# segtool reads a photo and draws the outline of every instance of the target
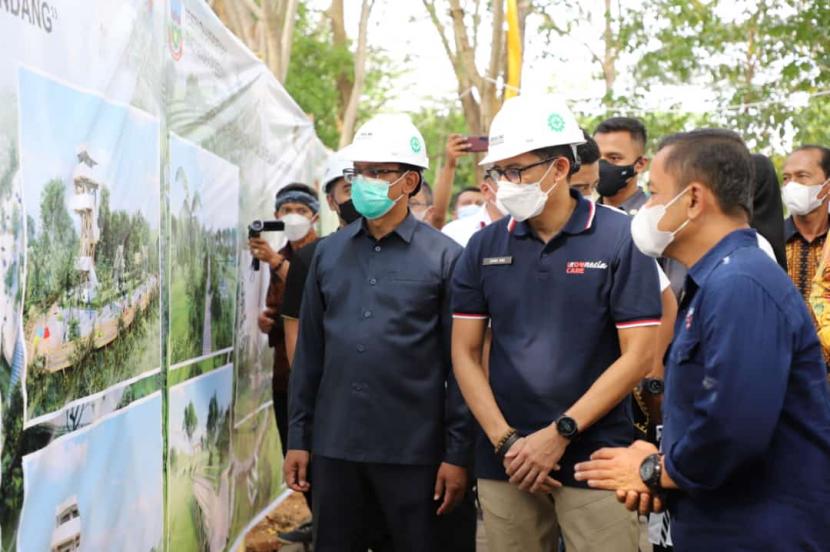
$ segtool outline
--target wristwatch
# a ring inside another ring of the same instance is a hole
[[[650,378],[645,378],[642,382],[642,386],[643,390],[649,394],[654,396],[663,394],[664,390],[664,381],[660,379]]]
[[[661,480],[662,471],[661,456],[658,452],[645,458],[641,464],[639,471],[641,479],[648,488],[651,491],[655,493],[662,491]]]
[[[578,425],[574,419],[566,415],[561,415],[555,422],[557,432],[563,437],[567,439],[571,439],[578,434]]]

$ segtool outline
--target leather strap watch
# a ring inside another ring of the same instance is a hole
[[[662,492],[661,480],[662,472],[662,467],[661,462],[662,454],[656,453],[645,458],[641,464],[639,471],[641,479],[648,489],[655,494]]]

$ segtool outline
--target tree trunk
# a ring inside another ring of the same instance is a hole
[[[488,129],[493,118],[498,110],[500,102],[497,95],[496,80],[503,65],[506,35],[504,28],[504,1],[495,1],[493,7],[492,42],[490,56],[490,65],[480,89],[481,97],[481,115],[480,124],[482,129]]]
[[[612,26],[613,20],[611,10],[611,0],[605,0],[604,23],[604,32],[603,36],[604,42],[604,54],[601,66],[605,83],[605,97],[610,98],[613,92],[613,88],[616,78],[616,61],[618,50]]]
[[[354,59],[355,72],[354,77],[354,82],[343,117],[343,127],[341,131],[339,147],[342,148],[351,142],[357,117],[358,103],[361,96],[366,74],[367,42],[368,22],[374,0],[363,0],[361,8],[357,48]]]
[[[348,46],[348,37],[345,30],[344,15],[344,4],[343,0],[333,0],[327,13],[330,21],[334,45],[346,49]],[[342,134],[343,124],[346,108],[348,106],[354,82],[353,76],[346,66],[337,76],[337,84],[339,99],[337,121],[338,129]]]
[[[281,30],[280,63],[280,73],[277,77],[280,82],[284,82],[286,77],[290,61],[293,42],[293,35],[294,23],[298,6],[298,0],[285,0],[283,25]]]

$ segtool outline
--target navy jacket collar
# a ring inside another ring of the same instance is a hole
[[[692,279],[698,287],[702,287],[705,281],[714,269],[727,257],[736,250],[743,247],[752,246],[757,246],[757,235],[753,229],[741,229],[732,232],[726,236],[711,249],[697,262],[691,267],[688,273],[688,277]]]

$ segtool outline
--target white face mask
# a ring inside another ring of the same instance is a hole
[[[302,239],[308,234],[311,229],[312,223],[308,218],[302,215],[294,213],[285,214],[280,220],[285,224],[284,232],[287,239],[292,242],[298,241]]]
[[[665,214],[668,207],[685,194],[688,188],[686,188],[666,204],[644,206],[636,213],[631,222],[631,232],[634,243],[641,252],[650,257],[661,257],[668,246],[674,239],[675,235],[679,232],[689,223],[689,218],[673,231],[663,231],[658,229],[658,225]]]
[[[805,215],[820,207],[823,201],[816,198],[822,189],[822,185],[805,185],[795,181],[791,181],[783,187],[782,194],[782,198],[790,213],[796,215]]]
[[[461,219],[476,215],[481,207],[476,204],[469,204],[458,208],[458,219]]]
[[[522,185],[513,183],[507,180],[499,180],[496,201],[497,208],[503,212],[509,213],[513,219],[519,222],[538,216],[543,210],[549,196],[560,182],[555,183],[547,192],[541,191],[541,183],[547,175],[553,166],[553,162],[551,162],[541,179],[536,182]]]

